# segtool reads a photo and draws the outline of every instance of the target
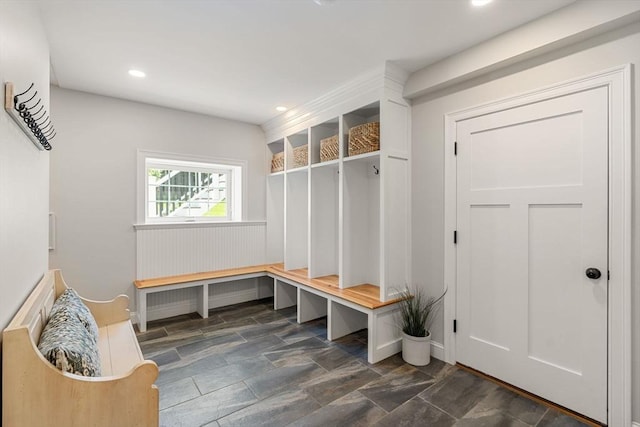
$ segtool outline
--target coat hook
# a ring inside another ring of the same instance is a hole
[[[18,111],[22,111],[26,109],[30,109],[31,108],[27,108],[26,104],[34,99],[38,92],[37,93],[37,89],[34,94],[27,101],[21,102],[17,105],[17,109]]]
[[[47,114],[46,109],[39,118],[34,118],[35,122],[41,122],[36,124],[41,127],[41,126],[46,123],[49,118],[49,116],[47,116],[42,122],[41,119]]]
[[[41,131],[45,132],[46,131],[48,130],[46,129],[52,126],[52,123],[48,117],[48,124],[47,122],[46,126],[41,126]]]
[[[376,165],[372,165],[373,169],[375,170],[374,174],[377,175],[379,175],[380,171],[379,173],[379,168],[376,167]]]
[[[13,98],[13,106],[8,102],[5,103],[5,109],[21,128],[34,144],[40,149],[51,150],[50,140],[57,135],[46,109],[42,97],[37,98],[38,92],[34,87],[33,81],[25,91],[14,95],[14,85],[10,82],[5,82],[5,96],[7,101]],[[23,101],[21,97],[29,98]],[[37,99],[36,103],[30,104]]]
[[[35,84],[32,82],[28,89],[23,92],[19,94],[15,95],[14,99],[16,102],[17,104],[17,97],[21,96],[25,94],[31,90]]]
[[[27,107],[28,110],[32,110],[33,109],[39,105],[42,99],[40,97],[37,102],[31,107]]]

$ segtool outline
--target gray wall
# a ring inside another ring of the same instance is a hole
[[[136,162],[138,149],[193,155],[246,160],[248,164],[248,204],[245,217],[250,220],[265,220],[265,140],[262,130],[257,126],[218,118],[52,87],[51,94],[54,117],[59,133],[56,147],[51,156],[51,210],[56,215],[56,248],[50,254],[50,268],[61,268],[67,282],[78,289],[81,295],[95,299],[109,299],[122,292],[133,297],[136,261],[136,245],[133,225],[136,221]]]
[[[38,150],[3,109],[0,114],[0,328],[5,328],[17,310],[47,269],[48,255],[49,153]],[[47,109],[49,96],[49,54],[48,43],[39,19],[39,13],[33,2],[0,1],[0,82],[13,82],[23,91],[34,81]],[[4,106],[4,83],[0,98]]]
[[[640,99],[640,23],[629,26],[543,56],[433,94],[414,100],[412,114],[412,146],[413,166],[412,170],[413,258],[413,280],[421,279],[434,295],[442,288],[443,279],[444,223],[443,209],[444,197],[444,115],[456,111],[603,70],[611,67],[629,63],[633,63],[633,87],[634,165],[634,170],[633,257],[632,288],[633,358],[632,362],[633,390],[633,420],[640,423],[640,288],[639,235],[640,218],[639,175],[640,167],[639,154],[640,138],[637,131],[640,127],[640,115],[637,106]],[[443,323],[440,317],[433,328],[434,340],[443,342]]]

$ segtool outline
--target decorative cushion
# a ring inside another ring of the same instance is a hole
[[[55,366],[63,371],[85,376],[101,376],[101,366],[97,343],[98,337],[98,329],[90,312],[74,291],[68,289],[54,303],[49,319],[40,337],[38,348],[45,358]]]
[[[56,300],[52,308],[51,317],[55,312],[55,311],[61,307],[66,307],[72,310],[77,315],[79,319],[88,331],[94,338],[97,343],[98,337],[98,327],[93,316],[87,306],[83,302],[75,290],[69,288],[64,291]]]

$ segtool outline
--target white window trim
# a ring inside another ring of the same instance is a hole
[[[214,223],[229,222],[212,219],[198,218],[189,218],[188,220],[163,218],[158,220],[149,221],[146,217],[147,180],[146,176],[147,172],[147,159],[152,159],[165,160],[168,162],[195,162],[219,165],[223,165],[240,168],[239,179],[239,184],[236,176],[233,185],[237,192],[232,197],[232,218],[231,222],[238,222],[246,220],[246,208],[248,200],[247,179],[247,170],[248,162],[244,160],[212,157],[174,153],[160,152],[145,150],[137,150],[137,176],[136,185],[137,189],[136,200],[136,224],[152,224],[161,226],[164,224],[171,225],[175,224],[206,223]],[[236,196],[239,188],[241,196]]]

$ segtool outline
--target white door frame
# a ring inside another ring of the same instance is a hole
[[[444,352],[445,362],[456,364],[455,335],[453,331],[453,322],[456,317],[456,247],[453,241],[453,233],[456,229],[457,195],[456,184],[457,170],[454,146],[456,139],[456,122],[467,119],[597,87],[607,87],[609,96],[609,244],[608,257],[610,276],[608,294],[608,424],[612,427],[627,427],[631,425],[631,221],[632,196],[631,113],[631,65],[627,64],[597,73],[533,91],[445,115],[444,222],[444,279],[447,292],[444,303]]]

